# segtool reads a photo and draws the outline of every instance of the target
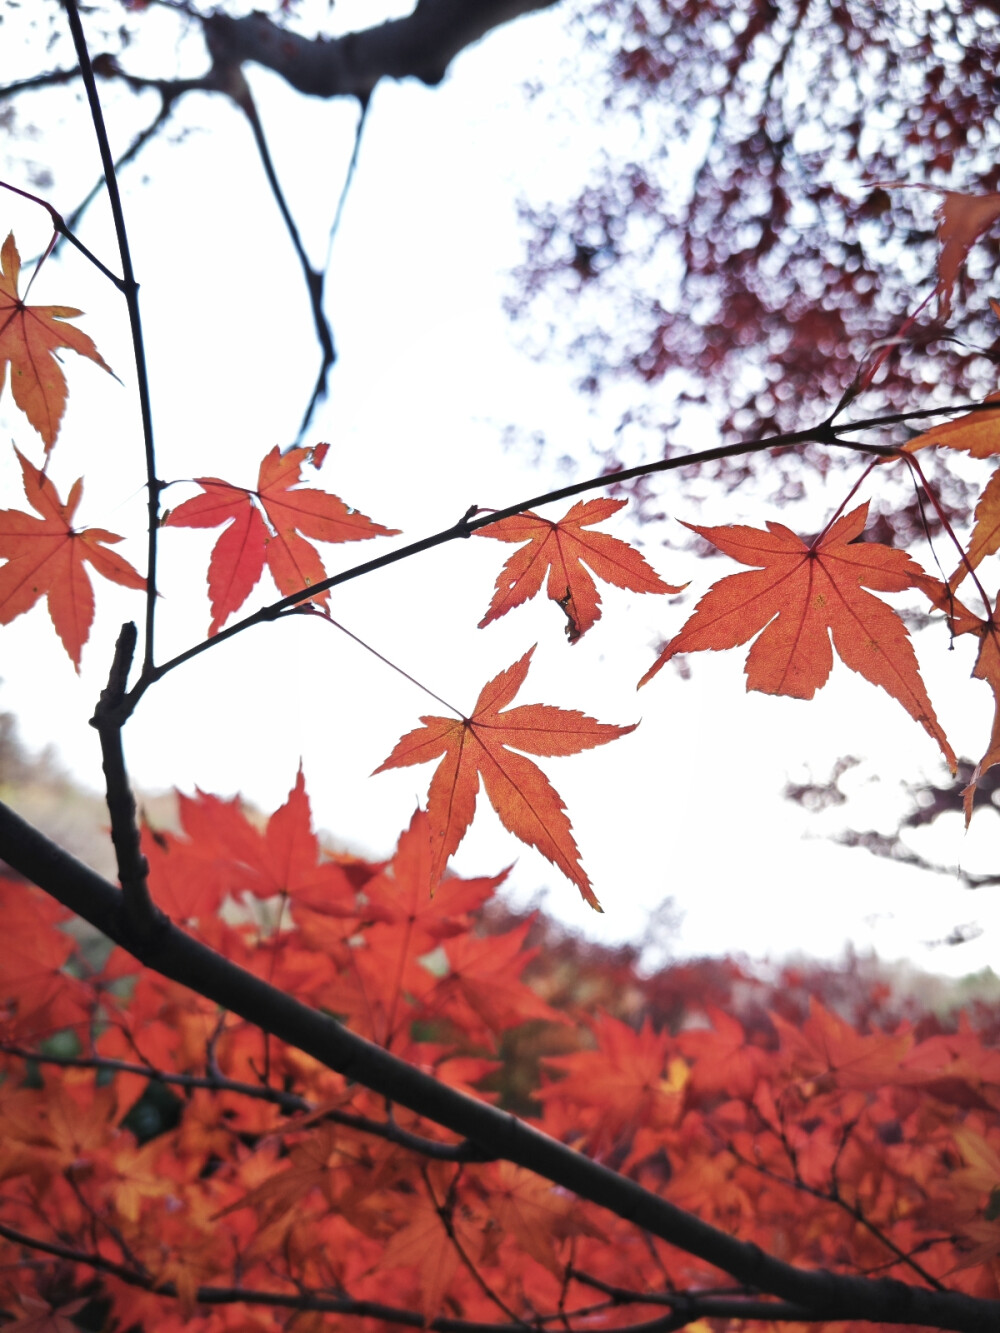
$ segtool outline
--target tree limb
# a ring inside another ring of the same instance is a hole
[[[214,63],[236,65],[251,61],[272,70],[299,92],[318,97],[354,96],[365,101],[380,78],[416,78],[431,87],[441,83],[454,57],[495,28],[523,15],[552,7],[558,0],[419,0],[411,15],[336,38],[306,38],[286,30],[260,12],[236,18],[219,12],[202,19],[204,36]]]

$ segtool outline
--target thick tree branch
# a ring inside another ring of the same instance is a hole
[[[893,1325],[912,1324],[967,1333],[994,1333],[1000,1325],[1000,1302],[910,1286],[893,1278],[872,1279],[799,1268],[764,1253],[758,1246],[732,1237],[507,1113],[444,1084],[227,960],[168,922],[148,945],[131,943],[121,892],[0,803],[0,853],[9,865],[94,926],[155,971],[189,988],[391,1101],[396,1102],[493,1154],[531,1171],[727,1273],[750,1290],[779,1297],[800,1307],[804,1318],[830,1321],[860,1319]]]
[[[217,12],[202,20],[206,42],[214,62],[230,64],[257,63],[275,72],[299,92],[318,97],[354,96],[365,101],[380,78],[415,78],[428,85],[439,85],[456,55],[494,29],[520,16],[552,7],[558,0],[419,0],[411,15],[336,38],[306,38],[285,30],[260,12],[236,18]]]
[[[121,734],[122,723],[117,720],[120,702],[124,695],[137,641],[137,631],[134,623],[130,622],[123,626],[117,641],[108,683],[102,694],[91,723],[99,733],[112,838],[130,938],[148,944],[167,920],[151,899],[148,886],[148,864],[141,850],[135,803],[126,772]]]

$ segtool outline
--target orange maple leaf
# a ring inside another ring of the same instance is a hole
[[[669,642],[638,684],[645,685],[676,653],[730,648],[745,643],[763,629],[751,648],[746,661],[747,689],[808,699],[825,684],[833,664],[830,635],[842,661],[896,698],[938,743],[954,773],[956,760],[927,695],[905,625],[888,605],[863,590],[863,585],[892,593],[926,581],[926,575],[906,553],[877,543],[854,542],[866,525],[867,502],[835,522],[822,536],[808,544],[782,524],[767,522],[768,532],[744,526],[707,527],[685,524],[737,561],[761,568],[723,578],[706,593],[678,635]]]
[[[943,244],[938,263],[939,281],[938,290],[940,315],[943,320],[950,316],[953,294],[961,270],[973,245],[1000,217],[1000,194],[973,195],[949,191],[945,193],[938,210],[938,240]]]
[[[105,546],[123,540],[118,535],[99,528],[75,530],[70,523],[82,496],[82,479],[75,482],[64,507],[51,480],[15,449],[22,468],[24,489],[28,500],[41,518],[16,510],[0,510],[0,556],[8,561],[0,570],[0,624],[7,624],[31,608],[43,594],[47,595],[49,613],[56,630],[79,673],[82,646],[87,640],[94,613],[93,589],[84,565],[88,562],[107,579],[135,589],[145,589],[145,579],[122,557]]]
[[[936,445],[966,451],[973,457],[982,459],[1000,453],[1000,393],[995,393],[985,398],[983,407],[930,429],[907,442],[903,447],[903,452],[912,453],[927,446]],[[988,408],[984,405],[995,402],[999,405],[995,408]]]
[[[995,711],[990,739],[985,752],[973,771],[970,781],[963,791],[963,799],[966,827],[972,818],[975,792],[979,782],[987,771],[1000,762],[1000,640],[1000,627],[990,612],[984,620],[970,611],[942,585],[940,593],[935,597],[932,583],[929,589],[935,606],[946,611],[952,635],[971,633],[980,638],[980,646],[975,666],[972,673],[973,677],[985,681],[994,693]]]
[[[215,634],[230,615],[240,608],[260,578],[266,564],[281,595],[287,596],[328,577],[318,551],[306,538],[333,543],[363,540],[382,535],[395,535],[399,530],[384,527],[349,507],[335,495],[313,489],[298,489],[302,464],[309,460],[317,470],[326,458],[327,444],[311,447],[295,447],[282,454],[276,445],[261,461],[256,491],[240,487],[211,476],[194,479],[204,491],[165,515],[163,526],[210,528],[229,523],[216,542],[209,564],[208,583],[213,615],[208,634]],[[324,591],[312,600],[325,605],[330,593]]]
[[[539,767],[515,751],[554,756],[568,755],[606,743],[634,730],[637,724],[622,727],[600,723],[578,711],[537,704],[499,711],[511,702],[525,680],[534,648],[484,686],[470,718],[421,717],[423,726],[405,735],[375,772],[442,759],[431,780],[427,808],[432,830],[432,882],[437,883],[473,818],[480,775],[490,801],[505,827],[523,842],[535,847],[577,885],[584,898],[596,911],[601,909],[582,865],[563,802]]]
[[[47,453],[54,445],[65,408],[67,393],[65,377],[55,355],[56,348],[66,347],[94,361],[109,373],[113,373],[88,335],[63,321],[81,315],[80,309],[62,306],[26,306],[18,294],[20,257],[11,232],[0,250],[0,392],[4,386],[7,362],[11,368],[11,388],[15,402],[41,436]]]
[[[997,552],[1000,547],[1000,470],[992,474],[977,503],[974,513],[975,522],[966,553],[949,580],[949,586],[954,590],[962,583],[966,576],[980,564],[984,558]]]
[[[577,503],[556,523],[529,511],[476,531],[475,535],[507,542],[528,543],[509,557],[498,575],[492,602],[479,625],[480,629],[536,595],[548,572],[547,595],[563,609],[567,619],[566,632],[570,643],[574,643],[601,618],[601,599],[590,570],[603,580],[621,588],[644,593],[679,593],[683,588],[663,582],[636,548],[610,534],[583,531],[618,512],[628,502],[606,498]]]

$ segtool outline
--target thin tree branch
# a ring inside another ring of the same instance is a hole
[[[179,654],[143,675],[122,701],[122,708],[129,716],[149,686],[173,669],[253,626],[272,621],[323,591],[348,582],[459,538],[466,538],[481,529],[528,510],[632,478],[768,449],[818,441],[889,458],[899,455],[895,446],[863,445],[840,440],[827,422],[817,427],[752,442],[727,445],[645,464],[610,474],[604,474],[538,495],[476,518],[480,506],[473,504],[456,524],[428,537],[362,563],[267,606]],[[883,423],[877,418],[866,424],[872,428]]]
[[[727,445],[638,465],[561,487],[477,517],[479,506],[473,504],[458,523],[431,536],[365,562],[283,598],[246,617],[146,673],[121,703],[129,716],[148,687],[164,675],[212,647],[253,626],[273,621],[317,594],[396,563],[529,510],[627,480],[730,457],[812,443],[844,448],[886,459],[905,457],[898,446],[848,441],[840,436],[960,412],[998,411],[995,403],[977,402],[888,414],[851,423],[832,424],[830,419],[813,427],[752,441]]]
[[[123,947],[147,967],[187,987],[351,1079],[482,1148],[487,1153],[519,1165],[725,1272],[743,1286],[797,1305],[807,1319],[844,1320],[861,1319],[888,1324],[913,1324],[965,1333],[995,1333],[1000,1323],[1000,1301],[915,1287],[891,1278],[874,1279],[797,1267],[721,1231],[598,1162],[553,1139],[514,1116],[447,1085],[254,976],[168,922],[147,947],[131,939],[120,891],[0,803],[0,853],[9,865]]]
[[[233,1093],[273,1104],[289,1114],[305,1114],[311,1117],[311,1123],[327,1121],[389,1142],[432,1160],[457,1163],[478,1162],[489,1160],[478,1147],[467,1142],[448,1144],[411,1133],[390,1121],[382,1122],[331,1107],[314,1116],[315,1106],[306,1099],[270,1086],[231,1079],[219,1073],[204,1075],[170,1073],[151,1066],[105,1057],[62,1056],[34,1051],[12,1043],[0,1042],[0,1052],[38,1064],[136,1075],[166,1086]]]
[[[144,668],[153,668],[154,623],[157,595],[156,582],[157,531],[159,524],[159,498],[162,485],[156,478],[152,415],[138,296],[138,285],[134,275],[126,226],[116,174],[93,69],[76,0],[64,0],[68,20],[98,144],[122,265],[122,274],[136,369],[146,467],[148,498],[148,533]]]
[[[230,97],[243,113],[251,129],[265,175],[294,249],[306,284],[315,331],[321,352],[321,363],[313,391],[302,419],[297,438],[301,440],[318,405],[326,396],[330,371],[336,362],[336,352],[331,327],[323,308],[325,273],[314,268],[306,252],[296,223],[280,185],[258,112],[248,85],[238,66],[233,69],[228,89]]]
[[[148,944],[166,921],[166,917],[154,903],[148,889],[148,864],[141,850],[135,803],[126,772],[121,735],[122,722],[118,720],[120,702],[124,695],[137,641],[136,625],[130,622],[123,626],[117,641],[108,683],[102,694],[91,723],[99,733],[112,838],[129,932],[138,941]]]
[[[124,292],[124,281],[114,273],[75,236],[69,225],[49,202],[32,193],[0,179],[0,188],[23,197],[43,208],[49,215],[55,232],[66,239],[120,291]],[[54,238],[47,253],[53,253],[58,243],[58,238]]]
[[[347,200],[356,170],[363,132],[366,124],[371,101],[370,96],[360,98],[360,110],[355,132],[353,147],[345,175],[343,184],[329,232],[325,267],[328,268],[331,260],[334,241],[339,230]]]
[[[65,70],[55,70],[11,83],[0,88],[0,101],[7,100],[24,92],[45,89],[71,82],[81,74],[78,66]]]
[[[219,1305],[242,1303],[304,1311],[338,1313],[442,1333],[524,1333],[525,1323],[490,1323],[443,1317],[427,1320],[423,1313],[346,1297],[333,1297],[306,1289],[296,1293],[268,1291],[245,1287],[202,1285],[193,1294],[194,1304]],[[787,1303],[699,1296],[693,1293],[677,1297],[675,1313],[655,1320],[617,1327],[614,1333],[666,1333],[698,1318],[755,1318],[801,1321],[815,1317]],[[178,1293],[174,1282],[157,1283],[156,1279],[102,1256],[31,1236],[0,1222],[0,1235],[17,1245],[111,1274],[125,1284],[176,1300]],[[544,1322],[552,1322],[554,1317],[549,1315]]]
[[[116,178],[121,170],[135,159],[145,146],[168,121],[173,109],[173,103],[165,99],[153,120],[137,134],[129,146],[115,161],[114,165]],[[67,220],[68,226],[75,227],[104,187],[105,181],[103,176],[95,184],[82,201],[73,209]],[[121,280],[117,279],[117,284],[121,285]]]

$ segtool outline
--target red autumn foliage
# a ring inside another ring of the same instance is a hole
[[[266,819],[205,792],[178,800],[178,830],[136,824],[120,733],[148,689],[216,642],[268,568],[282,597],[248,619],[276,619],[298,606],[327,616],[331,584],[472,533],[525,544],[506,561],[482,627],[546,588],[567,615],[572,643],[601,620],[595,577],[635,592],[676,593],[629,543],[588,529],[624,507],[623,500],[580,500],[558,521],[526,508],[611,484],[607,472],[496,516],[475,506],[452,528],[330,579],[313,544],[394,535],[327,492],[300,486],[303,464],[322,465],[327,445],[269,450],[252,489],[206,475],[199,494],[165,516],[146,431],[149,565],[143,663],[132,673],[137,627],[125,625],[96,711],[119,886],[105,882],[0,805],[0,914],[0,1310],[7,1327],[226,1330],[402,1325],[451,1333],[613,1329],[739,1333],[748,1326],[996,1328],[1000,1306],[1000,1033],[995,1012],[972,1008],[947,1021],[875,979],[787,969],[770,983],[732,961],[646,971],[637,952],[589,951],[496,903],[504,873],[466,881],[447,868],[473,817],[480,781],[506,829],[541,852],[598,908],[562,799],[527,754],[566,758],[633,732],[548,703],[514,704],[535,649],[489,680],[468,717],[424,716],[376,771],[439,760],[427,794],[386,863],[335,853],[316,836],[301,767],[286,802]],[[932,295],[943,323],[971,291],[965,264],[999,215],[995,190],[943,191],[935,286],[889,326],[865,255],[870,225],[892,207],[881,185],[854,218],[827,179],[801,198],[819,215],[842,207],[839,263],[820,266],[795,214],[782,148],[772,131],[733,142],[724,105],[681,232],[686,274],[672,315],[655,300],[653,341],[630,364],[649,380],[678,367],[724,382],[720,402],[744,391],[733,348],[776,347],[787,377],[743,404],[744,417],[771,425],[800,410],[805,375],[840,405],[809,431],[744,446],[743,454],[840,447],[860,423],[838,417],[857,398],[893,405],[914,383],[895,351],[934,342],[941,329],[916,326]],[[1000,544],[996,486],[986,479],[965,541],[915,455],[928,444],[991,459],[995,411],[987,407],[910,442],[850,441],[880,458],[857,479],[820,536],[803,540],[782,524],[686,527],[752,569],[714,581],[643,680],[677,654],[747,644],[747,688],[809,700],[829,678],[834,652],[901,703],[957,766],[923,685],[902,616],[870,591],[914,594],[953,634],[980,638],[976,675],[1000,696],[995,597],[979,580]],[[46,600],[56,629],[77,668],[94,613],[86,563],[138,592],[147,581],[109,550],[115,534],[71,527],[82,483],[64,505],[45,470],[19,454],[32,514],[0,514],[0,624]],[[761,5],[727,31],[711,8],[639,6],[616,18],[632,33],[615,70],[621,86],[654,86],[681,68],[676,23],[686,24],[683,114],[702,104],[707,54],[740,85],[758,55],[774,57],[762,115],[815,32],[804,9],[775,57],[780,7]],[[14,399],[52,452],[66,399],[54,351],[66,345],[104,365],[68,307],[27,307],[18,291],[19,257],[11,235],[0,257],[0,365],[10,365]],[[159,526],[224,528],[209,559],[210,635],[166,663],[155,655],[155,547]],[[906,552],[864,538],[867,503],[842,513],[862,484],[876,492],[892,473],[914,477],[958,559],[948,583],[928,575]],[[968,139],[968,106],[905,139],[937,172]],[[627,207],[660,227],[674,207],[638,167],[628,173]],[[589,229],[576,240],[570,267],[583,284],[605,263]],[[1000,758],[998,721],[964,792],[967,819],[978,782]],[[856,53],[862,21],[849,4],[829,11],[844,47]],[[591,199],[584,210],[613,259],[614,211]],[[955,595],[968,576],[984,606],[980,616]],[[239,106],[252,105],[231,61],[226,86]],[[684,459],[687,467],[724,461],[713,447]],[[976,380],[956,355],[949,388]],[[768,255],[774,290],[749,281]],[[882,17],[872,16],[870,46],[884,49]],[[952,13],[941,41],[970,33]],[[813,96],[836,74],[821,64]],[[867,419],[867,434],[900,422]]]
[[[871,1273],[988,1298],[999,1295],[1000,1055],[996,1031],[895,1010],[887,987],[854,978],[849,1019],[827,1005],[824,973],[765,982],[731,967],[722,1011],[685,968],[668,1024],[649,1015],[672,970],[644,978],[629,959],[599,949],[570,958],[551,937],[543,954],[523,949],[526,928],[487,911],[500,881],[446,879],[430,904],[431,821],[418,810],[387,866],[331,856],[314,835],[301,773],[285,804],[262,826],[237,805],[200,794],[182,804],[183,833],[148,840],[152,889],[197,935],[281,989],[345,1016],[357,1032],[479,1098],[526,1103],[528,1122],[619,1170],[646,1190],[797,1264]],[[654,1291],[713,1291],[718,1273],[512,1164],[464,1159],[455,1138],[182,987],[139,969],[127,955],[60,929],[67,916],[51,900],[8,875],[0,883],[7,942],[0,971],[8,1000],[2,1027],[0,1306],[65,1305],[65,1321],[85,1305],[109,1322],[195,1330],[284,1327],[282,1303],[379,1316],[387,1326],[411,1311],[492,1324],[561,1310],[564,1318],[613,1329],[641,1321]],[[170,886],[210,878],[212,893],[178,904]],[[34,1244],[41,1258],[27,1281],[18,1261]]]

